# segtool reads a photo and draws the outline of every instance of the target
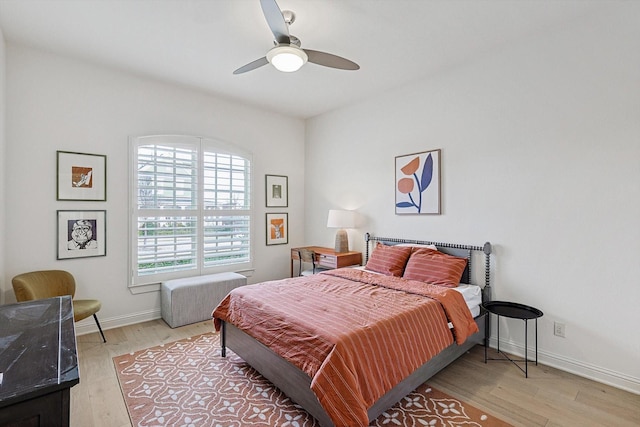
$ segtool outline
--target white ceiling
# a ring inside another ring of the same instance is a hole
[[[296,73],[281,73],[269,65],[241,75],[231,74],[235,69],[263,56],[273,46],[272,37],[258,0],[0,0],[0,23],[6,42],[31,46],[194,88],[295,117],[308,118],[452,68],[542,32],[556,30],[571,21],[611,6],[615,2],[601,0],[278,0],[279,8],[295,11],[296,19],[290,33],[301,39],[303,47],[332,53],[352,60],[362,67],[357,71],[344,71],[308,64]]]

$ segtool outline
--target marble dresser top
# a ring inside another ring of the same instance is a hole
[[[0,389],[0,408],[6,406],[65,388],[71,387],[79,382],[79,376],[72,302],[70,296],[45,299],[0,306],[0,373],[1,378]]]

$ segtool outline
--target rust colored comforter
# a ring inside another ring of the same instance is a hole
[[[364,426],[368,424],[367,409],[389,390],[427,361],[455,341],[461,343],[478,329],[460,293],[451,289],[349,268],[330,271],[308,277],[279,280],[236,288],[223,300],[213,313],[215,327],[219,331],[221,320],[232,324],[258,340],[310,376],[312,389],[336,426]],[[448,322],[453,323],[453,332],[448,326]]]

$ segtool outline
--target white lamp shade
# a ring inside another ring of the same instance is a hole
[[[355,228],[355,212],[346,210],[333,210],[329,210],[327,225],[327,227],[332,228]]]
[[[301,49],[297,47],[289,45],[280,45],[271,49],[266,56],[267,60],[278,70],[284,72],[294,72],[298,70],[307,62],[308,58],[307,54]]]

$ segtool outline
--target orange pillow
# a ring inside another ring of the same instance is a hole
[[[412,247],[389,246],[378,242],[364,269],[384,274],[398,277],[402,276],[407,260],[411,254]]]
[[[408,261],[404,272],[403,277],[410,280],[417,280],[436,285],[447,287],[458,287],[467,262],[467,259],[445,254],[436,250],[424,248],[414,251]]]

